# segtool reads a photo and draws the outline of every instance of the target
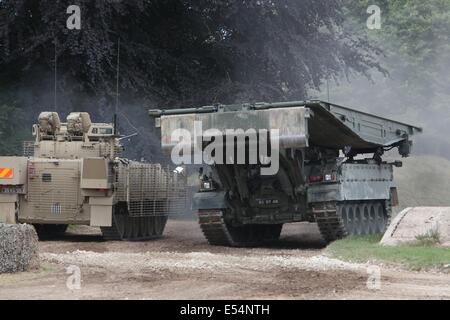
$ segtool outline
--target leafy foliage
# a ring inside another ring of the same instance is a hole
[[[380,52],[371,45],[342,28],[344,20],[341,0],[195,0],[135,0],[131,1],[111,0],[77,0],[81,10],[81,30],[66,29],[67,9],[74,1],[1,0],[0,8],[0,104],[11,105],[10,100],[24,113],[26,127],[32,124],[40,110],[54,108],[63,116],[70,111],[89,111],[98,121],[111,121],[115,95],[118,40],[120,39],[120,73],[121,127],[139,128],[140,135],[127,146],[129,157],[154,159],[154,153],[148,146],[152,144],[157,151],[158,140],[153,133],[145,111],[150,103],[166,108],[216,103],[232,103],[238,101],[267,101],[306,98],[308,88],[319,88],[324,79],[355,73],[368,75],[371,68],[381,69],[376,61]],[[53,103],[55,52],[57,61],[57,104]]]
[[[377,1],[382,11],[382,28],[377,31],[369,31],[365,27],[364,21],[367,17],[365,10],[372,2],[368,0],[346,0],[347,18],[348,26],[363,38],[367,37],[383,50],[387,56],[386,65],[394,79],[401,81],[403,87],[414,93],[415,98],[421,97],[425,101],[443,89],[442,82],[448,80],[448,73],[442,73],[443,67],[448,67],[450,59],[450,0],[439,0],[423,1],[417,0]]]
[[[375,3],[381,8],[381,30],[369,30],[366,26],[366,20],[369,15],[365,10],[375,2],[367,0],[345,0],[345,20],[344,27],[347,33],[354,33],[381,49],[385,55],[379,61],[389,72],[389,78],[373,75],[374,83],[369,83],[360,77],[354,77],[350,83],[340,83],[338,87],[332,87],[332,101],[361,108],[366,106],[366,110],[424,127],[424,133],[415,139],[414,153],[439,155],[450,159],[450,143],[449,138],[450,128],[447,124],[450,120],[450,114],[448,110],[450,73],[446,71],[450,68],[450,0],[432,0],[428,1],[410,0],[400,0],[396,1],[380,0]]]
[[[11,105],[0,105],[0,150],[1,154],[8,155],[21,155],[23,150],[22,149],[23,144],[22,143],[23,140],[29,139],[29,135],[27,131],[32,131],[30,130],[25,130],[23,123],[22,124],[20,120],[24,118],[22,111]]]
[[[2,79],[20,81],[38,67],[53,68],[55,40],[57,45],[58,67],[61,73],[60,84],[64,90],[73,89],[63,85],[78,83],[77,89],[111,96],[114,91],[115,66],[117,39],[121,39],[121,87],[129,90],[132,95],[151,95],[166,100],[168,104],[178,101],[191,104],[216,101],[231,102],[237,99],[264,100],[292,98],[303,98],[308,87],[319,87],[324,78],[350,72],[366,73],[369,68],[378,66],[375,57],[378,52],[366,42],[360,42],[341,28],[343,19],[340,0],[270,0],[248,1],[243,0],[101,1],[80,0],[82,26],[80,31],[65,29],[67,1],[4,0],[0,2],[2,24],[0,28],[2,54],[0,62]]]

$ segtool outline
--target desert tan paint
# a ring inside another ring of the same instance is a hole
[[[11,167],[14,171],[14,177],[10,179],[0,179],[0,185],[4,188],[16,188],[16,193],[0,193],[0,222],[9,223],[25,222],[31,223],[82,224],[91,224],[97,226],[111,226],[111,222],[113,199],[112,195],[89,188],[108,187],[108,163],[106,159],[102,158],[76,159],[55,159],[16,157],[0,157],[0,165],[4,167]],[[85,179],[81,178],[83,171]],[[82,188],[82,180],[85,184]]]

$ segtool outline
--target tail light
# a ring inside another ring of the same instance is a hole
[[[37,177],[35,164],[33,162],[29,162],[28,165],[28,175],[29,179],[35,179],[33,178]]]
[[[335,182],[337,179],[336,173],[332,172],[333,173],[328,173],[324,175],[315,175],[309,176],[309,181],[310,183],[327,182]]]
[[[323,181],[323,176],[321,175],[312,175],[314,176],[309,176],[309,182],[311,183],[315,183]]]

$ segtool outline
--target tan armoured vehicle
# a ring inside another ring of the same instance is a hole
[[[124,240],[143,240],[161,236],[167,220],[169,212],[184,208],[186,179],[183,175],[157,164],[142,163],[120,158],[121,146],[113,124],[91,122],[89,114],[84,112],[75,112],[68,114],[66,123],[61,122],[57,112],[42,112],[39,116],[38,123],[33,126],[34,141],[24,143],[24,156],[0,156],[0,222],[33,224],[40,236],[47,236],[65,232],[69,224],[99,226],[105,239]]]

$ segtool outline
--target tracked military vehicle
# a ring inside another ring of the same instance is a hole
[[[210,166],[200,172],[200,188],[193,198],[193,207],[198,213],[200,227],[211,245],[238,246],[257,245],[267,240],[278,239],[284,223],[308,221],[317,223],[324,239],[329,242],[353,234],[361,235],[384,232],[390,220],[392,209],[398,202],[397,191],[393,177],[393,166],[401,166],[401,161],[389,162],[383,161],[382,157],[385,151],[396,148],[403,158],[410,154],[413,135],[423,130],[421,128],[322,101],[264,103],[233,105],[218,105],[196,108],[172,110],[149,110],[150,115],[156,118],[156,126],[161,128],[162,149],[174,156],[183,153],[182,159],[189,160],[200,155]],[[241,158],[229,156],[243,151]],[[192,153],[194,157],[188,158],[185,153]]]
[[[65,123],[61,122],[57,112],[42,112],[39,116],[38,123],[33,126],[34,141],[24,143],[24,156],[18,157],[0,156],[0,222],[33,224],[41,238],[65,232],[69,224],[87,225],[100,227],[105,239],[113,240],[143,240],[158,237],[162,235],[170,211],[177,210],[184,205],[185,181],[184,177],[158,164],[143,163],[120,158],[122,149],[114,124],[104,123],[92,123],[89,114],[84,112],[74,112],[69,114]]]

